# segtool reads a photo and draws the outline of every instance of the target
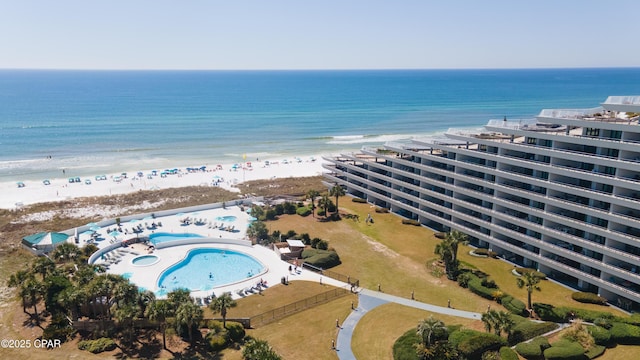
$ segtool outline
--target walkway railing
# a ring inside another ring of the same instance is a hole
[[[333,271],[323,269],[309,264],[305,262],[301,265],[308,269],[328,277],[336,280],[350,284],[353,289],[359,287],[359,279],[357,279],[348,275],[341,274]]]
[[[312,307],[326,303],[334,299],[350,294],[349,290],[342,288],[336,288],[329,291],[301,300],[297,301],[252,317],[250,319],[250,323],[253,328],[273,322],[293,314],[303,311]]]

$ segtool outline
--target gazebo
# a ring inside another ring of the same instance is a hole
[[[67,241],[69,235],[63,233],[51,232],[42,232],[36,234],[24,237],[22,240],[23,245],[31,249],[38,250],[46,252],[51,251],[58,245]]]

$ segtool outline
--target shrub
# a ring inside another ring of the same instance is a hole
[[[571,341],[565,340],[561,340],[556,342],[548,349],[544,350],[543,354],[546,360],[580,360],[584,359],[585,350],[579,343]]]
[[[352,202],[357,203],[367,203],[366,199],[360,198],[352,198]]]
[[[477,255],[481,255],[488,256],[488,254],[489,250],[485,248],[478,248],[473,250],[473,253]]]
[[[446,233],[440,232],[436,233],[435,232],[434,236],[439,239],[444,239],[446,237]]]
[[[611,335],[609,331],[605,328],[598,326],[587,326],[588,331],[593,338],[596,345],[602,345],[606,346],[610,344],[611,340]]]
[[[517,272],[522,275],[526,273],[533,273],[534,276],[542,280],[544,280],[546,279],[546,275],[543,273],[535,269],[527,268],[517,268],[516,271]]]
[[[572,299],[579,302],[584,303],[589,303],[601,305],[606,305],[607,301],[605,298],[601,297],[596,294],[588,292],[575,292],[573,293],[572,294]]]
[[[417,220],[409,219],[402,219],[402,224],[418,226],[420,226],[420,224]]]
[[[526,311],[526,305],[520,300],[509,295],[503,296],[500,300],[501,304],[510,312],[514,314],[524,316],[528,315]]]
[[[470,330],[460,330],[454,332],[449,336],[449,340],[453,347],[457,348],[462,356],[468,359],[480,359],[481,355],[485,352],[493,350],[496,351],[507,344],[503,338],[494,334],[487,333]]]
[[[418,355],[416,351],[415,345],[422,341],[414,328],[406,332],[400,337],[396,340],[393,346],[393,359],[412,360],[417,360],[419,359]]]
[[[535,312],[541,319],[545,321],[558,322],[565,322],[567,319],[567,313],[557,309],[553,305],[541,303],[533,303],[532,306]]]
[[[609,329],[611,328],[612,324],[611,320],[609,319],[602,318],[598,318],[593,321],[594,325],[601,327],[608,330]]]
[[[519,360],[519,358],[516,352],[510,348],[506,346],[502,346],[499,351],[500,359],[503,360]]]
[[[466,288],[468,287],[469,279],[470,281],[471,275],[468,273],[461,273],[457,278],[458,283],[460,287]]]
[[[551,322],[542,322],[542,323],[530,321],[524,321],[515,325],[512,331],[509,335],[508,340],[510,344],[516,344],[536,337],[546,333],[554,330],[558,328],[558,324]]]
[[[491,279],[485,278],[486,279],[482,279],[481,284],[482,286],[493,289],[497,289],[498,287],[495,282],[495,281]]]
[[[550,345],[547,339],[543,337],[538,337],[527,343],[521,342],[515,346],[515,351],[519,354],[526,359],[540,359],[542,356],[544,350],[550,347]]]
[[[615,343],[626,345],[635,345],[640,344],[640,327],[634,325],[617,322],[614,322],[610,330],[611,338]]]
[[[318,242],[316,247],[320,250],[328,250],[328,242],[324,240],[322,240]]]
[[[606,346],[596,345],[586,350],[584,355],[588,357],[590,359],[594,359],[602,355],[606,350]]]
[[[321,241],[323,241],[319,238],[316,237],[312,239],[311,238],[310,243],[311,247],[315,249],[316,247],[317,249],[317,244]]]
[[[299,207],[296,211],[297,214],[301,216],[305,217],[311,214],[311,209],[310,209],[306,207]]]
[[[389,210],[387,208],[377,207],[375,209],[376,214],[377,213],[389,213]]]
[[[326,213],[324,209],[318,209],[316,213],[319,216],[325,216]]]
[[[486,299],[493,300],[493,293],[496,289],[488,288],[482,285],[480,278],[474,275],[472,275],[468,283],[468,288],[474,293]]]
[[[337,253],[325,250],[311,249],[305,249],[302,253],[302,258],[308,263],[312,265],[320,268],[325,269],[339,265],[341,262]]]
[[[205,342],[208,347],[211,351],[220,351],[226,348],[228,343],[228,339],[226,330],[221,330],[220,332],[216,332],[212,331],[207,334],[205,338]]]
[[[49,325],[44,329],[42,337],[48,340],[54,339],[58,339],[62,342],[64,342],[69,338],[75,333],[75,329],[71,327],[68,320],[65,315],[61,314],[54,314],[51,319]]]
[[[226,328],[228,335],[228,339],[233,342],[240,342],[245,336],[246,335],[245,330],[242,324],[237,322],[230,321],[226,321]]]
[[[78,342],[78,349],[88,351],[95,354],[100,353],[106,351],[113,351],[116,347],[116,343],[112,339],[106,338],[100,338],[95,340],[85,340]]]

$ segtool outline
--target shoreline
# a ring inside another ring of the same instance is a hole
[[[142,190],[153,190],[191,186],[217,186],[230,191],[240,192],[237,185],[247,181],[283,178],[320,176],[325,171],[322,167],[322,155],[298,158],[288,161],[267,159],[259,161],[251,161],[240,163],[221,164],[221,167],[216,166],[202,170],[187,171],[188,167],[176,167],[177,171],[173,174],[163,174],[159,172],[152,176],[152,170],[143,170],[140,178],[137,173],[127,173],[126,179],[121,173],[106,174],[106,179],[96,180],[97,175],[80,177],[80,182],[69,183],[69,178],[50,178],[48,186],[43,183],[44,179],[39,181],[33,180],[27,180],[20,182],[25,186],[21,187],[15,182],[0,182],[0,191],[3,195],[0,199],[0,208],[11,210],[18,209],[23,206],[46,202],[64,201],[82,197],[106,196],[131,193]],[[90,185],[84,182],[90,180]]]

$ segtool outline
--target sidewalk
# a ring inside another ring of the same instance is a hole
[[[339,331],[336,343],[336,352],[340,360],[357,360],[351,349],[351,339],[355,328],[359,320],[369,311],[383,304],[392,302],[407,306],[437,313],[478,320],[481,320],[481,314],[467,311],[460,310],[428,304],[417,301],[404,298],[379,292],[363,289],[359,294],[359,304],[344,321]]]

